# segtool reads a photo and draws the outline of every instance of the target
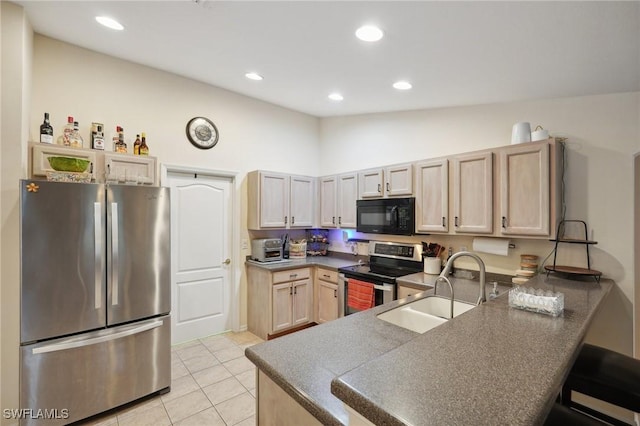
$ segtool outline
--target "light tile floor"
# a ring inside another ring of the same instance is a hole
[[[172,374],[171,391],[167,394],[146,399],[109,412],[81,424],[89,426],[165,426],[169,425],[190,426],[255,426],[255,382],[256,368],[244,355],[245,348],[261,342],[261,339],[249,332],[240,332],[217,335],[172,347]]]

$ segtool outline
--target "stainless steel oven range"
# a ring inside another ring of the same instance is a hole
[[[422,254],[422,244],[414,244],[373,241],[369,245],[369,263],[361,265],[339,268],[338,294],[339,300],[339,316],[349,315],[358,311],[358,310],[348,305],[349,280],[351,279],[373,284],[374,292],[374,307],[397,299],[396,278],[423,271]]]

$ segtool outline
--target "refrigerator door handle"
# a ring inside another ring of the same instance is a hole
[[[94,202],[94,236],[95,246],[94,250],[95,262],[95,290],[94,303],[95,309],[100,309],[102,305],[102,284],[104,265],[103,242],[102,215],[102,205],[98,202]]]
[[[82,340],[75,340],[78,338],[73,338],[67,341],[39,347],[33,349],[31,353],[38,354],[47,353],[88,346],[100,343],[111,341],[136,334],[138,334],[162,326],[164,322],[163,320],[157,320],[155,321],[132,328],[111,334]]]
[[[112,241],[111,248],[111,269],[112,305],[118,305],[119,301],[119,285],[118,278],[119,274],[118,249],[119,245],[118,236],[119,223],[118,218],[118,203],[111,203],[111,237]]]

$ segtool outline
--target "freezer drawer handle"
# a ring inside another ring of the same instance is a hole
[[[112,250],[111,267],[112,265],[111,276],[112,298],[111,305],[118,305],[119,295],[119,285],[118,281],[119,275],[119,259],[118,257],[119,253],[118,246],[119,248],[118,229],[119,225],[118,214],[118,203],[111,203],[111,210],[112,222],[111,220],[112,241],[111,252]]]
[[[140,326],[119,332],[103,336],[81,340],[73,340],[35,348],[32,351],[33,354],[39,354],[59,351],[81,347],[84,347],[100,343],[111,341],[157,328],[163,325],[164,320],[158,320]]]
[[[100,202],[94,202],[94,236],[95,246],[94,250],[95,262],[95,288],[94,303],[95,309],[100,309],[102,304],[102,280],[104,264],[103,266],[104,257],[102,252],[103,248],[102,217],[102,207]]]

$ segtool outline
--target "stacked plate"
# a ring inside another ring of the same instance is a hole
[[[537,274],[539,257],[537,255],[525,254],[521,255],[520,269],[516,270],[516,276],[512,278],[512,283],[519,285],[526,283],[530,278]]]

